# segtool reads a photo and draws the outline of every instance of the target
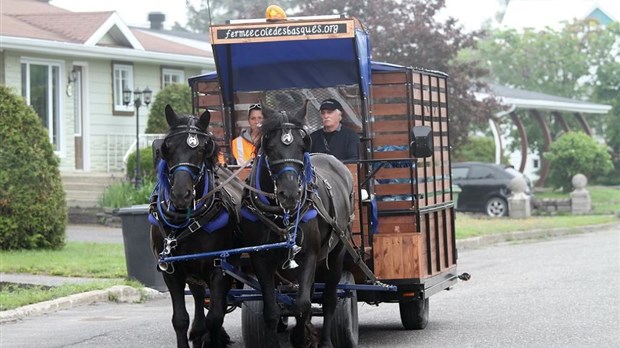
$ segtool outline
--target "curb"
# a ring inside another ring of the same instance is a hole
[[[481,236],[464,239],[456,241],[456,248],[462,250],[475,249],[494,244],[498,244],[510,242],[521,241],[550,238],[556,237],[594,232],[598,230],[608,228],[614,226],[620,226],[619,222],[617,222],[603,224],[582,226],[569,228],[562,228],[544,229],[525,231],[518,231]]]
[[[0,323],[4,323],[21,319],[31,316],[51,313],[60,310],[67,309],[82,305],[86,305],[98,302],[114,301],[121,303],[138,303],[148,299],[163,298],[168,297],[169,293],[161,293],[156,290],[148,288],[138,289],[125,285],[117,285],[104,290],[96,290],[72,295],[56,299],[24,306],[15,309],[0,312]]]

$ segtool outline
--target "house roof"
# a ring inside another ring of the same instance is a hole
[[[15,14],[7,15],[13,19],[24,24],[22,30],[18,30],[11,26],[3,27],[2,35],[35,38],[44,38],[53,35],[56,41],[63,41],[77,43],[85,43],[95,32],[114,12],[92,12],[90,13],[61,13],[39,14]],[[48,34],[41,37],[42,32]]]
[[[129,28],[116,12],[73,12],[56,7],[44,1],[36,0],[2,0],[2,11],[0,15],[0,45],[4,48],[14,48],[39,52],[62,53],[65,46],[66,53],[78,57],[82,56],[108,58],[112,55],[121,55],[126,59],[148,60],[149,55],[166,62],[177,61],[197,66],[213,65],[212,52],[209,45],[204,45],[198,41],[189,39],[179,40],[136,28]]]
[[[599,104],[562,97],[536,92],[494,84],[489,84],[490,92],[504,104],[514,106],[515,108],[536,109],[542,109],[560,111],[596,114],[605,114],[611,110],[611,105]]]
[[[543,1],[537,0],[512,0],[508,4],[501,24],[506,27],[521,29],[522,28],[542,29],[548,26],[552,28],[556,28],[560,26],[562,21],[582,20],[587,18],[594,19],[604,25],[620,19],[620,2],[617,0],[547,0]]]

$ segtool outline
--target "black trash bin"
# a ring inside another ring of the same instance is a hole
[[[120,208],[115,213],[120,216],[122,220],[122,230],[128,277],[139,281],[147,287],[155,289],[159,291],[168,291],[161,273],[157,268],[157,264],[150,245],[150,224],[148,220],[148,205],[137,205],[132,207]]]

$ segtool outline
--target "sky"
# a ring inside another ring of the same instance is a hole
[[[129,26],[149,27],[148,16],[148,12],[161,12],[166,15],[165,28],[170,29],[175,22],[186,24],[186,0],[152,0],[146,1],[124,0],[105,0],[101,1],[81,0],[52,0],[50,3],[55,6],[77,12],[96,11],[116,11]],[[477,29],[484,20],[493,16],[497,10],[498,5],[497,0],[447,0],[446,13],[451,16],[457,18],[466,29],[471,30]],[[188,0],[195,5],[200,5],[200,0]]]

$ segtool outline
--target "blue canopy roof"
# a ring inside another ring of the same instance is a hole
[[[337,85],[350,84],[357,84],[366,81],[363,85],[363,91],[367,95],[369,86],[371,82],[371,73],[377,71],[402,71],[407,69],[406,67],[388,63],[371,61],[370,68],[365,77],[361,78],[360,81],[354,80],[347,82],[337,78],[336,75],[341,78],[349,76],[346,74],[337,72],[330,77],[322,79],[310,76],[308,79],[302,78],[308,75],[305,67],[301,63],[297,64],[292,63],[287,66],[280,66],[277,76],[281,75],[288,76],[280,79],[273,76],[258,76],[262,74],[252,74],[248,71],[248,75],[244,76],[244,82],[237,84],[233,81],[232,85],[233,89],[227,93],[227,88],[224,88],[224,83],[229,80],[223,77],[227,74],[224,74],[221,82],[224,93],[224,102],[228,105],[232,100],[230,93],[238,91],[247,91],[268,90],[292,88],[314,88],[329,87]],[[200,75],[191,77],[188,80],[190,86],[199,81],[217,81],[219,76],[217,72],[215,71]],[[308,61],[304,61],[304,65],[316,65],[315,62]],[[319,76],[323,76],[324,70],[318,70],[320,74]],[[249,65],[246,69],[253,69]],[[297,73],[296,70],[305,70]],[[365,72],[369,68],[364,68]]]
[[[197,80],[206,81],[218,79],[223,93],[224,103],[232,104],[232,95],[236,92],[273,90],[299,88],[322,88],[346,85],[359,85],[364,96],[368,95],[371,82],[371,70],[398,70],[404,67],[382,63],[370,63],[370,46],[368,33],[360,27],[355,27],[347,37],[341,36],[314,38],[309,36],[282,38],[260,38],[227,41],[217,36],[231,32],[230,27],[219,27],[212,31],[212,36],[216,36],[213,47],[217,73],[210,73],[189,78],[189,82],[192,86]],[[244,31],[244,27],[232,27],[232,31]]]

